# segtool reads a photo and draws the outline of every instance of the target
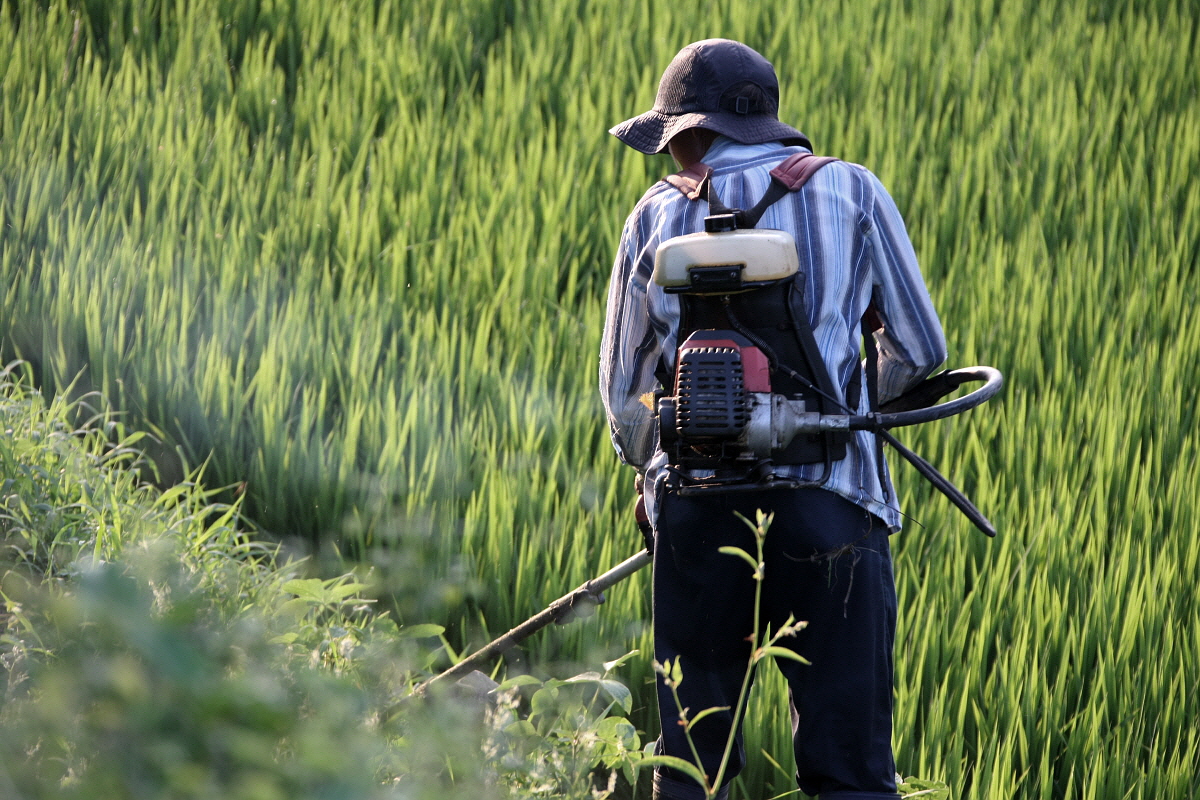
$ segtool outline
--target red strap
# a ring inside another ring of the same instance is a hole
[[[711,174],[712,168],[700,161],[686,169],[667,176],[663,179],[682,193],[690,200],[700,199],[704,190],[704,185]]]
[[[799,190],[815,172],[824,166],[839,159],[832,157],[819,157],[809,153],[800,153],[792,156],[771,170],[770,175],[781,183],[790,193]]]

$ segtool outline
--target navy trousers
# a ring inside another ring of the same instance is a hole
[[[894,640],[896,600],[887,529],[876,517],[837,495],[821,489],[778,489],[760,492],[682,496],[669,489],[661,500],[655,534],[653,593],[655,656],[660,664],[679,659],[683,677],[678,693],[691,718],[707,708],[727,707],[731,710],[708,715],[693,728],[692,737],[707,774],[715,776],[733,721],[733,712],[752,650],[754,583],[750,566],[737,557],[717,552],[721,546],[737,546],[755,555],[754,533],[734,512],[754,521],[757,509],[775,514],[765,541],[761,626],[777,630],[790,614],[808,623],[804,631],[779,641],[811,662],[807,665],[785,659],[776,660],[789,685],[798,788],[826,800],[880,800],[897,797],[891,742]],[[657,752],[693,760],[673,696],[659,677],[658,696],[662,732]],[[664,800],[691,800],[704,796],[695,782],[681,773],[660,769],[655,776],[655,796]],[[736,746],[725,779],[736,776],[745,763],[739,720]]]

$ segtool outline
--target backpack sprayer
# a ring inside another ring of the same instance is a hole
[[[968,517],[987,536],[994,537],[995,528],[961,491],[926,461],[894,438],[889,429],[925,423],[962,413],[992,398],[1004,383],[1000,371],[984,365],[942,372],[870,414],[855,414],[856,398],[837,399],[809,328],[788,305],[790,285],[800,274],[796,243],[787,231],[753,229],[766,207],[789,191],[797,191],[814,171],[830,161],[803,154],[772,170],[773,188],[750,212],[727,210],[713,195],[707,198],[714,213],[705,219],[705,231],[665,240],[656,252],[653,280],[667,292],[683,295],[691,319],[680,327],[689,333],[677,350],[673,380],[659,380],[673,389],[656,394],[660,444],[678,475],[689,470],[712,476],[683,482],[679,492],[747,491],[802,484],[774,475],[773,465],[825,462],[827,466],[843,456],[851,431],[869,430],[882,442],[887,442]],[[420,696],[431,686],[465,676],[489,658],[502,653],[552,622],[564,623],[604,602],[604,591],[652,562],[647,548],[595,579],[589,580],[525,622],[416,688]],[[707,172],[699,172],[699,180],[681,173],[667,180],[693,199],[706,193]],[[874,338],[864,324],[869,384],[873,384]],[[937,402],[965,384],[983,383],[968,394],[946,402]],[[761,333],[783,329],[793,329],[795,337]],[[648,528],[638,497],[639,525]]]
[[[966,411],[993,397],[1004,384],[1000,371],[984,365],[941,372],[872,414],[856,414],[814,378],[804,376],[774,357],[773,349],[733,316],[726,314],[732,329],[694,330],[678,349],[673,395],[658,397],[660,444],[672,457],[671,463],[696,468],[734,467],[735,479],[727,484],[718,478],[684,487],[680,491],[741,491],[786,485],[790,482],[769,477],[773,458],[789,449],[796,438],[868,430],[887,442],[948,498],[984,533],[993,538],[996,530],[967,497],[925,460],[898,441],[888,430],[946,418]],[[654,280],[668,292],[721,297],[775,287],[797,276],[799,267],[794,240],[786,231],[737,229],[725,216],[706,218],[707,231],[666,240],[656,252]],[[808,399],[793,399],[772,389],[771,366],[809,391]],[[937,405],[937,401],[973,381],[984,385],[957,399]],[[814,408],[813,396],[840,411],[830,414]],[[872,368],[874,339],[864,330]]]

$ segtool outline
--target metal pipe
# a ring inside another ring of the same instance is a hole
[[[552,603],[545,609],[460,661],[449,669],[418,685],[414,690],[413,695],[423,695],[434,685],[464,676],[488,659],[502,654],[529,636],[551,623],[564,620],[580,603],[604,603],[603,592],[651,563],[652,557],[649,551],[644,549],[601,575],[588,581]]]

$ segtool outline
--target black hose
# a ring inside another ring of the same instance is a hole
[[[851,427],[855,429],[893,428],[909,426],[938,420],[964,412],[987,401],[999,391],[1003,384],[1002,374],[991,366],[976,366],[944,372],[936,378],[945,386],[947,393],[965,383],[983,381],[984,385],[968,394],[947,402],[895,413],[882,413],[871,416],[872,422],[856,428],[853,420],[864,419],[856,416],[852,418]]]

